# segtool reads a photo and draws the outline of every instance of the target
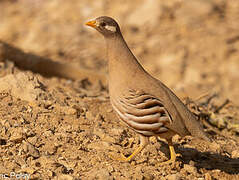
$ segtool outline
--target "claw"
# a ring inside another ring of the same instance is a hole
[[[131,160],[122,154],[124,153],[120,153],[120,155],[115,153],[109,153],[109,157],[114,160],[126,162],[130,161]]]
[[[121,152],[120,157],[119,156],[114,154],[115,153],[111,153],[110,152],[109,157],[112,159],[125,162],[129,162],[129,161],[133,160],[134,157],[142,151],[149,142],[148,143],[148,138],[144,136],[140,136],[140,145],[129,157],[125,157]]]
[[[170,155],[171,156],[170,160],[156,164],[159,166],[170,164],[174,164],[176,160],[176,157],[180,157],[182,155],[180,154],[176,154],[173,146],[171,145],[169,145]]]

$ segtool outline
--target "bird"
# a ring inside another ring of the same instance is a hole
[[[202,139],[206,141],[211,141],[207,133],[205,133],[202,126],[197,118],[171,90],[159,80],[155,78],[146,71],[129,48],[121,32],[120,27],[116,21],[112,18],[107,16],[101,16],[89,21],[85,24],[95,29],[104,37],[106,44],[108,63],[108,68],[109,74],[108,78],[110,102],[117,117],[140,136],[139,141],[140,139],[139,147],[135,149],[131,155],[127,157],[121,153],[121,157],[115,158],[121,161],[130,162],[149,144],[149,137],[154,136],[165,139],[169,145],[170,159],[159,164],[168,164],[175,163],[178,154],[176,154],[173,146],[172,137],[177,134],[183,137],[189,135]]]

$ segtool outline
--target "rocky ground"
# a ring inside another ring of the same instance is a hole
[[[10,175],[14,178],[30,175],[30,179],[59,179],[63,180],[80,179],[137,179],[141,180],[150,179],[164,179],[173,180],[186,179],[190,180],[239,179],[239,87],[238,83],[239,75],[239,1],[233,0],[197,0],[189,1],[183,0],[159,1],[151,0],[119,1],[54,0],[50,1],[38,0],[1,0],[0,5],[0,158],[0,179]],[[113,16],[120,23],[122,32],[130,47],[147,71],[163,82],[173,90],[199,118],[205,129],[213,139],[212,144],[192,137],[184,137],[174,136],[175,151],[181,154],[174,165],[159,166],[158,163],[167,160],[169,156],[168,146],[164,141],[152,137],[150,145],[130,163],[116,161],[109,158],[110,153],[123,153],[128,156],[139,144],[138,136],[122,124],[116,117],[110,105],[107,84],[107,63],[103,38],[94,30],[84,26],[85,22],[101,15]]]

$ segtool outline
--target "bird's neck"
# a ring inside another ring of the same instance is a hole
[[[119,34],[112,37],[104,38],[106,39],[107,49],[108,60],[109,68],[109,83],[115,82],[116,81],[119,83],[125,83],[121,81],[127,80],[129,76],[133,77],[138,75],[140,74],[144,74],[145,70],[144,70],[128,47],[128,46],[121,34]]]

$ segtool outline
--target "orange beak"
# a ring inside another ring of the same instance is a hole
[[[93,20],[88,22],[84,25],[90,26],[94,28],[96,27],[96,22],[97,21]]]

